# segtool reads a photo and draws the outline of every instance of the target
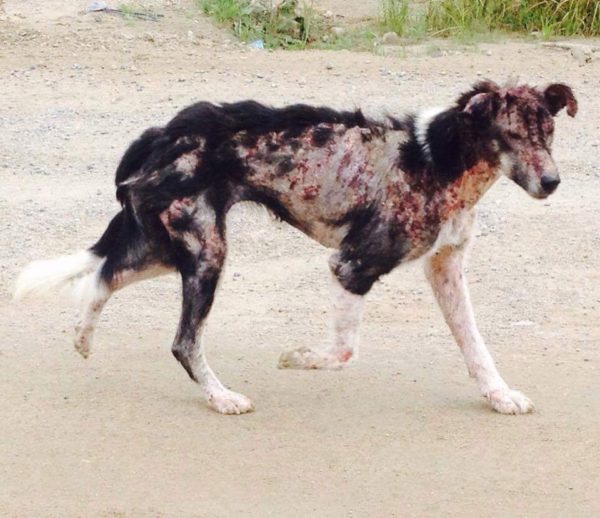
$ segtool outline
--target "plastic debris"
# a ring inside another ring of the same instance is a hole
[[[248,47],[250,48],[259,49],[264,49],[264,41],[261,39],[259,39],[252,42],[248,43]]]

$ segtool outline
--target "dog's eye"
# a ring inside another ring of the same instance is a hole
[[[513,139],[518,140],[522,140],[524,137],[518,133],[513,131],[508,131],[507,133],[510,138]]]

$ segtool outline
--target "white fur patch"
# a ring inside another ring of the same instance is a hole
[[[427,135],[429,127],[434,118],[440,113],[446,110],[448,108],[440,107],[431,107],[423,110],[417,114],[415,122],[415,135],[418,143],[421,147],[426,157],[431,161],[431,150]]]
[[[192,153],[188,153],[181,156],[174,162],[174,166],[176,167],[177,171],[188,176],[193,174],[196,170],[199,164],[199,160],[197,151]]]
[[[533,410],[533,404],[522,394],[509,388],[498,372],[494,362],[477,327],[463,270],[464,253],[462,249],[449,246],[441,249],[427,260],[425,271],[446,321],[462,352],[469,374],[476,379],[481,392],[489,401],[493,409],[501,413],[526,413]]]
[[[14,298],[18,300],[28,296],[39,296],[63,287],[92,272],[98,268],[104,259],[101,258],[86,250],[70,255],[62,256],[55,259],[35,261],[26,266],[18,278],[15,287]]]
[[[513,162],[510,156],[506,153],[501,153],[500,156],[500,172],[504,175],[508,177],[510,177],[512,169],[513,163]]]
[[[364,296],[353,294],[342,287],[334,276],[331,285],[331,290],[333,301],[333,317],[334,339],[333,350],[329,351],[342,357],[346,355],[356,358],[358,353],[359,337],[359,330],[364,304]]]
[[[203,328],[202,327],[197,331],[196,342],[196,355],[192,361],[192,370],[198,382],[202,388],[204,396],[209,406],[214,410],[222,414],[241,414],[251,412],[255,409],[251,400],[247,397],[239,393],[227,389],[219,380],[208,364],[205,356],[202,341]]]
[[[364,296],[354,294],[344,289],[336,278],[332,277],[331,291],[333,299],[333,329],[334,335],[332,345],[324,350],[314,350],[305,346],[293,350],[285,351],[280,357],[278,367],[296,369],[339,369],[348,363],[350,359],[356,359],[358,355],[359,335],[359,330],[364,304]]]
[[[434,254],[441,248],[445,246],[450,246],[458,248],[466,244],[471,238],[476,221],[476,214],[474,210],[463,210],[456,213],[442,225],[435,243],[426,256],[430,257]]]

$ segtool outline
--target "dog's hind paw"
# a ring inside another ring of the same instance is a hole
[[[84,358],[88,358],[91,351],[89,338],[85,336],[82,336],[78,334],[74,341],[74,347],[77,352]]]
[[[519,391],[506,388],[491,391],[486,396],[494,410],[503,414],[524,414],[534,412],[534,406],[532,401]]]
[[[283,352],[279,359],[278,368],[283,369],[325,369],[336,370],[342,368],[350,359],[353,355],[351,350],[346,351],[337,355],[322,351],[316,351],[304,346],[297,349]]]
[[[206,394],[206,398],[208,406],[219,413],[224,414],[235,414],[237,415],[254,411],[254,405],[250,399],[243,395],[223,388]]]

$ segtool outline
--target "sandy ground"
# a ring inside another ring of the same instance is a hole
[[[543,48],[533,43],[505,43],[451,51],[447,56],[380,57],[367,53],[247,51],[204,20],[185,2],[154,3],[166,17],[160,22],[123,21],[115,16],[80,14],[85,2],[5,0],[0,22],[0,516],[398,517],[403,516],[600,516],[600,386],[599,382],[600,242],[600,102],[598,98],[600,59],[581,67],[567,52]],[[230,216],[228,263],[206,335],[210,362],[226,384],[254,399],[257,412],[239,417],[220,416],[204,407],[196,387],[169,353],[179,311],[179,285],[175,276],[145,282],[116,295],[103,313],[91,359],[84,361],[70,345],[75,309],[60,299],[17,305],[10,300],[15,275],[27,261],[79,250],[93,243],[117,209],[112,179],[117,161],[131,139],[149,125],[165,122],[178,109],[199,98],[218,101],[252,98],[277,105],[299,101],[398,113],[416,106],[448,103],[477,78],[477,72],[501,80],[513,74],[536,84],[560,78],[573,86],[580,100],[580,115],[574,120],[559,116],[554,152],[564,179],[556,195],[543,202],[535,201],[510,182],[501,180],[481,202],[480,232],[470,260],[469,279],[481,329],[506,379],[537,403],[536,414],[514,417],[493,414],[480,398],[425,283],[419,263],[387,275],[369,294],[360,362],[341,372],[294,372],[276,370],[277,355],[285,348],[322,343],[328,336],[327,251],[290,228],[274,223],[262,210],[238,206]]]

